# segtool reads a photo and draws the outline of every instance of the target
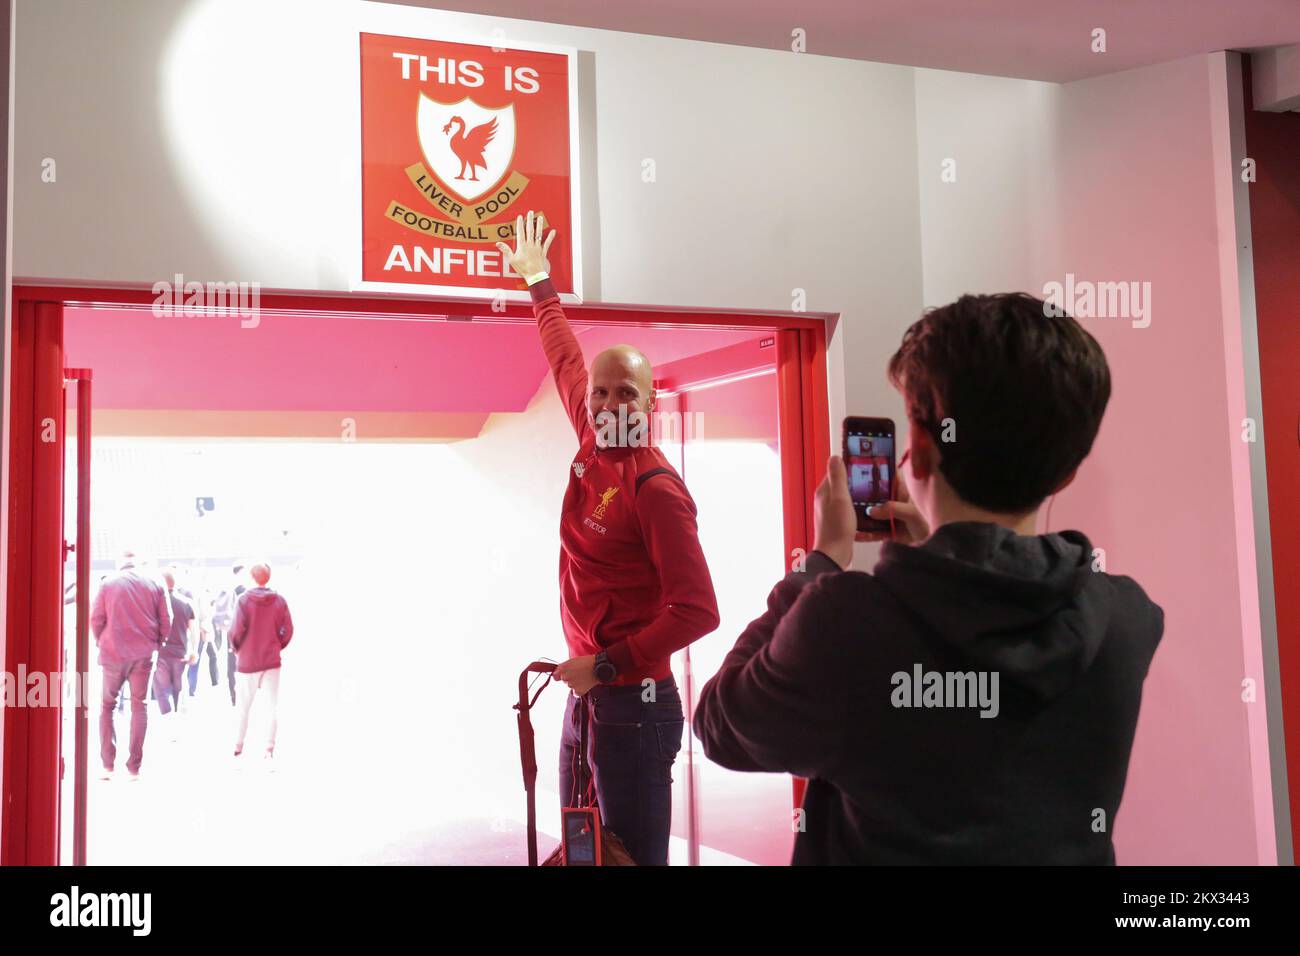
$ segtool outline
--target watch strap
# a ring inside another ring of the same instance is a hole
[[[594,662],[598,680],[602,683],[607,683],[618,676],[617,668],[609,658],[608,654],[604,649],[597,654]],[[602,670],[609,674],[608,680],[602,679],[600,675]]]

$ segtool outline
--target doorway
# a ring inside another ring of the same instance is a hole
[[[242,346],[202,344],[223,319],[211,315],[194,351],[171,344],[179,369],[115,382],[112,370],[141,364],[129,326],[150,323],[143,293],[77,291],[39,311],[50,290],[22,290],[16,295],[34,327],[58,314],[59,364],[98,365],[92,433],[90,578],[110,572],[116,551],[128,546],[175,570],[198,603],[206,602],[240,561],[268,556],[276,586],[294,606],[298,645],[287,650],[277,767],[229,772],[229,703],[201,665],[183,740],[152,739],[155,770],[167,757],[176,773],[143,773],[137,787],[159,791],[148,804],[194,805],[186,837],[165,848],[114,841],[110,834],[131,830],[127,786],[90,780],[85,796],[88,861],[101,863],[252,862],[523,862],[523,802],[510,704],[514,678],[527,659],[564,652],[554,600],[555,522],[571,449],[547,417],[553,386],[509,343],[535,340],[530,312],[481,317],[474,304],[345,299],[266,297],[261,341],[242,330]],[[701,507],[701,539],[712,566],[736,564],[720,551],[736,541],[750,557],[765,552],[763,580],[718,581],[724,625],[694,647],[695,661],[674,660],[674,671],[697,692],[787,565],[786,555],[808,544],[810,482],[827,449],[823,325],[817,318],[574,307],[568,313],[586,351],[628,339],[646,348],[662,389],[704,424],[670,451]],[[686,746],[677,763],[673,862],[782,862],[789,857],[789,778],[739,775],[727,782]],[[28,801],[32,837],[18,849],[6,824],[5,858],[71,862],[75,838],[75,708],[59,715],[53,782],[62,756],[64,786],[53,801]],[[542,849],[559,805],[547,773],[563,695],[553,690],[537,712]],[[242,802],[297,808],[282,819],[261,819],[237,846],[222,838]],[[59,518],[75,513],[77,429],[68,425],[59,458],[69,495]],[[724,516],[740,491],[767,502],[768,526]],[[522,613],[537,629],[508,648],[493,615]],[[91,651],[89,768],[96,770],[98,701]],[[414,343],[448,357],[433,370],[408,367]],[[727,806],[771,808],[737,829]],[[48,623],[29,632],[28,654],[51,641]],[[373,388],[349,391],[334,360]],[[477,396],[453,408],[438,398],[439,389]],[[24,775],[6,759],[5,791],[16,791]],[[334,348],[345,325],[358,331],[340,357]],[[145,354],[144,369],[163,369],[166,358]],[[49,543],[33,528],[32,551],[43,554]],[[455,575],[469,565],[489,587]],[[326,820],[335,822],[336,839],[319,839]],[[24,584],[11,564],[11,595]],[[28,781],[41,766],[28,753]],[[257,351],[279,357],[263,369]]]

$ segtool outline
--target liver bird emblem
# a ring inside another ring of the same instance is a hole
[[[450,193],[467,202],[473,202],[490,191],[510,171],[516,147],[516,122],[513,104],[497,108],[485,108],[467,97],[456,103],[439,103],[421,92],[417,117],[417,125],[420,147],[428,168]]]
[[[477,169],[487,169],[483,151],[496,135],[497,125],[496,117],[470,130],[462,117],[454,116],[442,129],[443,134],[451,133],[450,146],[460,163],[460,173],[454,178],[478,182]],[[459,126],[459,134],[451,132],[454,126]],[[470,176],[464,175],[468,169]]]
[[[611,501],[619,490],[618,486],[611,486],[602,493],[600,504],[596,506],[591,517],[599,519],[603,519],[606,511]]]

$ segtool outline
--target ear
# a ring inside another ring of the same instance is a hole
[[[647,403],[647,412],[653,412],[656,408],[658,392],[656,388],[652,386],[649,392]]]
[[[912,423],[909,429],[909,462],[913,476],[918,480],[926,480],[930,478],[937,467],[938,457],[937,450],[931,437],[925,429]]]

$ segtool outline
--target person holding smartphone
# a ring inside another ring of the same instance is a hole
[[[656,404],[650,363],[640,351],[626,344],[601,351],[588,369],[548,275],[547,253],[557,233],[546,234],[544,217],[530,212],[516,221],[516,249],[497,243],[507,262],[529,286],[542,344],[564,407],[579,443],[562,505],[560,574],[561,618],[570,657],[553,672],[572,689],[567,705],[560,757],[561,806],[578,807],[578,794],[587,792],[589,768],[577,766],[581,712],[589,712],[588,760],[603,824],[618,836],[637,865],[667,864],[671,807],[671,769],[685,732],[683,709],[669,663],[671,654],[716,629],[720,620],[711,577],[698,538],[695,504],[680,477],[651,439],[649,416]]]
[[[969,295],[928,313],[910,327],[889,365],[890,381],[902,392],[910,429],[893,500],[857,513],[841,457],[832,457],[815,498],[815,547],[802,571],[790,574],[770,592],[767,612],[750,624],[700,696],[693,726],[709,759],[734,770],[788,772],[809,778],[793,855],[796,864],[1114,864],[1113,838],[1147,669],[1163,632],[1163,612],[1133,579],[1096,570],[1092,545],[1082,532],[1039,533],[1039,506],[1073,481],[1097,434],[1110,393],[1109,369],[1099,344],[1071,316],[1055,315],[1031,295]],[[873,572],[852,571],[855,540],[885,540]]]

